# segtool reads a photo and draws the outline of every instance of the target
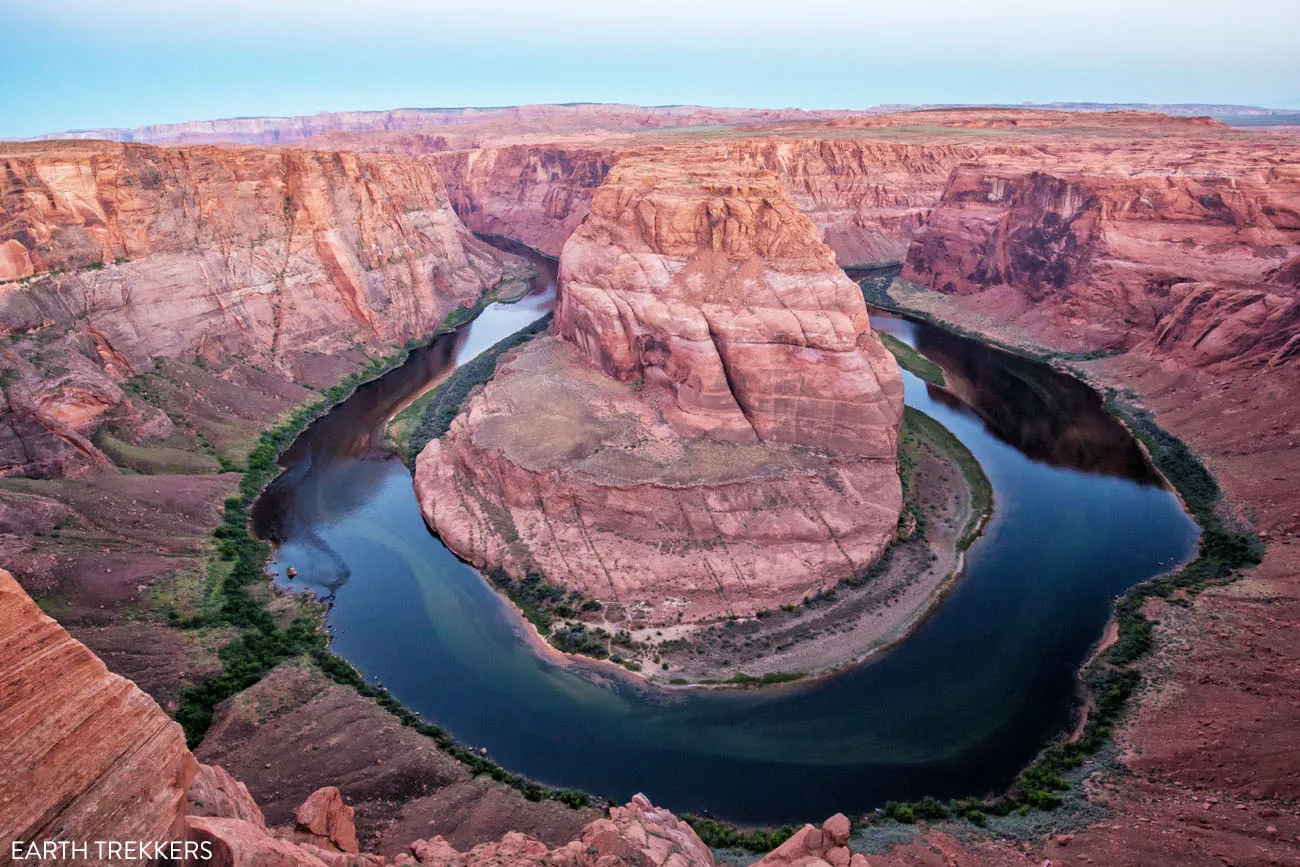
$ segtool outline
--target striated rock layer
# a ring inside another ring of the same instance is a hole
[[[56,353],[15,346],[0,355],[6,387],[0,402],[0,457],[9,472],[75,474],[106,463],[87,441],[104,415],[122,406],[121,417],[134,412],[118,385],[124,378],[153,369],[158,357],[225,365],[236,358],[311,386],[329,385],[367,359],[364,355],[431,334],[458,307],[471,306],[504,275],[500,256],[472,236],[456,216],[435,167],[427,158],[311,151],[197,148],[169,149],[99,142],[13,145],[0,148],[5,187],[0,203],[0,282],[0,321],[0,329],[14,336],[39,333],[42,343],[59,340]],[[165,436],[166,418],[148,418],[135,425],[145,439]],[[40,363],[57,354],[58,364]]]
[[[0,839],[7,859],[12,841],[174,840],[184,838],[186,792],[197,769],[180,726],[165,715],[155,702],[130,681],[110,673],[94,654],[41,612],[8,572],[0,570],[0,776]]]
[[[869,568],[892,538],[902,502],[895,457],[903,400],[899,369],[870,328],[863,298],[773,175],[727,163],[715,150],[676,149],[670,155],[654,149],[622,159],[593,197],[591,214],[564,246],[554,332],[504,359],[496,376],[465,408],[442,439],[430,442],[417,462],[416,485],[424,515],[448,546],[480,567],[500,567],[519,578],[533,571],[609,603],[627,606],[635,619],[659,624],[749,613],[787,603]]]
[[[1160,152],[1141,146],[1086,149],[1035,162],[988,156],[979,164],[960,166],[951,175],[942,196],[909,249],[903,277],[943,293],[982,296],[990,313],[1086,348],[1130,348],[1148,338],[1159,352],[1198,367],[1231,358],[1277,364],[1296,353],[1297,293],[1292,267],[1300,251],[1300,169],[1284,154],[1192,141],[1166,143]]]

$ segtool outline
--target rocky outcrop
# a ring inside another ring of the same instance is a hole
[[[618,381],[662,388],[670,399],[661,406],[670,423],[683,433],[736,442],[786,443],[892,461],[902,397],[896,364],[870,328],[860,289],[846,278],[808,220],[787,197],[777,177],[723,162],[715,152],[656,152],[624,159],[594,198],[591,216],[569,241],[562,256],[555,330],[593,366]]]
[[[1224,287],[1211,284],[1190,284],[1172,287],[1170,293],[1183,296],[1178,306],[1161,319],[1147,347],[1153,354],[1173,358],[1194,368],[1224,362],[1249,365],[1259,363],[1272,368],[1300,357],[1300,296],[1281,294],[1285,288]]]
[[[359,852],[355,826],[353,808],[345,804],[338,787],[329,786],[315,791],[295,812],[295,829],[299,832],[311,835],[324,844],[345,853],[355,853]]]
[[[183,732],[150,698],[125,678],[111,674],[97,657],[37,608],[8,572],[0,571],[0,714],[0,838],[9,856],[11,841],[179,840],[185,837],[185,796],[198,765],[186,748]]]
[[[747,614],[796,600],[870,567],[892,537],[902,502],[894,457],[902,407],[901,376],[870,327],[862,297],[773,175],[722,161],[716,151],[684,150],[623,158],[594,197],[591,214],[564,247],[554,338],[542,338],[504,359],[495,378],[417,461],[416,485],[425,517],[451,548],[481,567],[500,567],[520,579],[531,571],[630,611],[633,619],[653,623],[695,621],[727,614]]]
[[[690,826],[666,810],[654,807],[644,795],[638,794],[624,807],[611,807],[608,818],[598,820],[584,827],[579,838],[563,846],[552,848],[529,836],[513,832],[506,834],[499,843],[484,843],[467,852],[458,852],[440,837],[411,844],[411,855],[398,855],[393,864],[409,867],[494,867],[501,864],[516,867],[595,867],[599,865],[626,865],[630,867],[714,867],[712,853]]]
[[[263,829],[267,827],[261,810],[249,792],[245,784],[235,779],[219,765],[200,764],[198,770],[187,794],[187,812],[190,817],[202,816],[237,819]]]
[[[828,818],[819,830],[807,823],[780,846],[770,852],[756,863],[762,867],[869,867],[869,862],[863,854],[852,852],[849,846],[851,823],[842,813]]]
[[[264,829],[243,820],[230,818],[195,817],[188,821],[188,840],[202,847],[199,857],[189,859],[184,863],[209,867],[334,867],[317,857],[305,847],[273,836]],[[211,857],[202,857],[209,852]]]

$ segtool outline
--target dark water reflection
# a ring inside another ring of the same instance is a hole
[[[1100,396],[1088,386],[1043,364],[989,349],[983,345],[937,328],[908,329],[918,350],[945,370],[945,389],[931,388],[928,396],[953,408],[967,407],[975,412],[995,436],[1035,460],[1062,467],[1115,476],[1147,484],[1161,484],[1137,442],[1119,422],[1105,412]],[[873,310],[873,321],[884,321],[888,315]]]
[[[538,655],[524,639],[520,620],[482,580],[427,532],[416,505],[409,474],[378,434],[386,417],[458,362],[541,315],[551,296],[542,290],[522,307],[493,306],[473,323],[431,347],[312,426],[285,456],[285,473],[256,505],[256,530],[278,543],[277,567],[296,566],[300,577],[285,584],[332,594],[333,648],[415,710],[513,770],[546,782],[622,799],[642,790],[659,804],[744,821],[804,820],[874,807],[889,799],[978,795],[1005,785],[1048,738],[1069,724],[1076,702],[1074,671],[1100,633],[1115,595],[1191,553],[1197,532],[1172,495],[1161,487],[1127,436],[1077,384],[1038,366],[908,321],[878,317],[874,321],[947,367],[953,393],[936,390],[905,374],[906,401],[947,425],[975,454],[992,480],[998,507],[985,536],[971,548],[968,572],[933,616],[899,648],[845,674],[816,684],[749,692],[664,691],[645,688],[591,664],[562,664]]]

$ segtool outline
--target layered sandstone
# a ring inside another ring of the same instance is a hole
[[[1045,333],[1056,334],[1080,348],[1128,348],[1151,336],[1159,350],[1199,363],[1247,354],[1265,361],[1283,350],[1294,333],[1296,290],[1285,278],[1287,265],[1300,253],[1300,168],[1284,155],[1252,149],[1248,144],[1193,140],[1165,142],[1161,148],[1140,144],[1108,147],[1077,145],[1070,152],[1031,162],[991,156],[954,170],[941,198],[909,249],[904,278],[943,293],[986,296],[988,309]]]
[[[186,748],[183,730],[129,680],[110,673],[94,654],[41,612],[8,572],[0,570],[0,735],[0,839],[8,857],[12,841],[177,840],[185,836],[185,797],[198,765]]]
[[[446,182],[452,205],[464,223],[475,232],[507,236],[551,256],[559,256],[565,241],[588,213],[594,189],[601,184],[621,152],[617,147],[557,144],[553,146],[515,145],[459,150],[437,155],[434,161]]]
[[[222,365],[238,359],[311,386],[329,385],[371,354],[431,334],[455,308],[476,305],[485,288],[504,278],[501,256],[472,237],[455,215],[436,169],[428,159],[309,151],[198,148],[162,149],[131,144],[7,145],[0,153],[7,184],[0,206],[0,281],[0,325],[12,338],[0,358],[5,377],[0,455],[19,472],[74,473],[106,463],[87,441],[108,413],[126,419],[138,410],[151,416],[127,426],[146,439],[165,437],[166,418],[127,401],[119,386],[123,379],[153,369],[159,357]],[[22,345],[28,333],[39,343]]]
[[[911,241],[941,197],[953,167],[978,158],[986,149],[970,144],[942,141],[923,143],[880,141],[828,136],[824,132],[818,137],[793,137],[743,139],[728,145],[729,157],[744,165],[753,165],[776,173],[782,180],[793,202],[816,224],[824,242],[834,250],[842,267],[903,262]]]
[[[505,358],[495,377],[464,409],[443,438],[429,443],[417,462],[416,487],[426,519],[452,549],[482,568],[500,567],[520,578],[533,570],[604,601],[631,608],[636,619],[663,623],[753,612],[796,600],[870,567],[892,538],[902,501],[894,456],[902,409],[901,377],[893,360],[871,330],[861,295],[773,175],[727,163],[713,150],[652,151],[622,160],[594,195],[591,214],[564,247],[554,332]]]

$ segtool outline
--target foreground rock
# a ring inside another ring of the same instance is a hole
[[[345,804],[338,788],[331,786],[316,791],[295,812],[295,825],[297,831],[310,835],[326,845],[331,846],[342,852],[355,854],[359,851],[355,827],[353,808]]]
[[[744,169],[705,151],[650,152],[622,160],[593,198],[592,213],[564,247],[554,336],[540,339],[502,361],[497,376],[419,457],[415,484],[426,518],[452,549],[476,564],[523,578],[531,571],[627,611],[634,620],[659,624],[754,612],[788,603],[868,569],[892,538],[902,502],[895,457],[902,407],[901,377],[894,361],[871,330],[862,297],[772,174]]]
[[[763,867],[870,867],[865,855],[852,852],[848,845],[852,826],[844,814],[837,814],[827,820],[820,829],[807,823],[784,843],[765,856],[757,863]]]
[[[179,726],[129,680],[110,673],[96,656],[40,611],[7,571],[0,570],[0,781],[0,838],[8,858],[12,841],[176,840],[185,837],[185,794],[197,769]]]
[[[713,867],[712,852],[699,838],[691,827],[666,810],[654,807],[644,795],[638,794],[625,807],[611,807],[608,818],[598,820],[584,827],[578,839],[554,848],[526,835],[513,832],[506,834],[499,843],[485,843],[465,853],[455,850],[441,836],[411,844],[411,855],[398,855],[393,864],[409,867],[486,867],[505,864],[556,867],[594,867],[598,865],[628,865],[632,867]]]

